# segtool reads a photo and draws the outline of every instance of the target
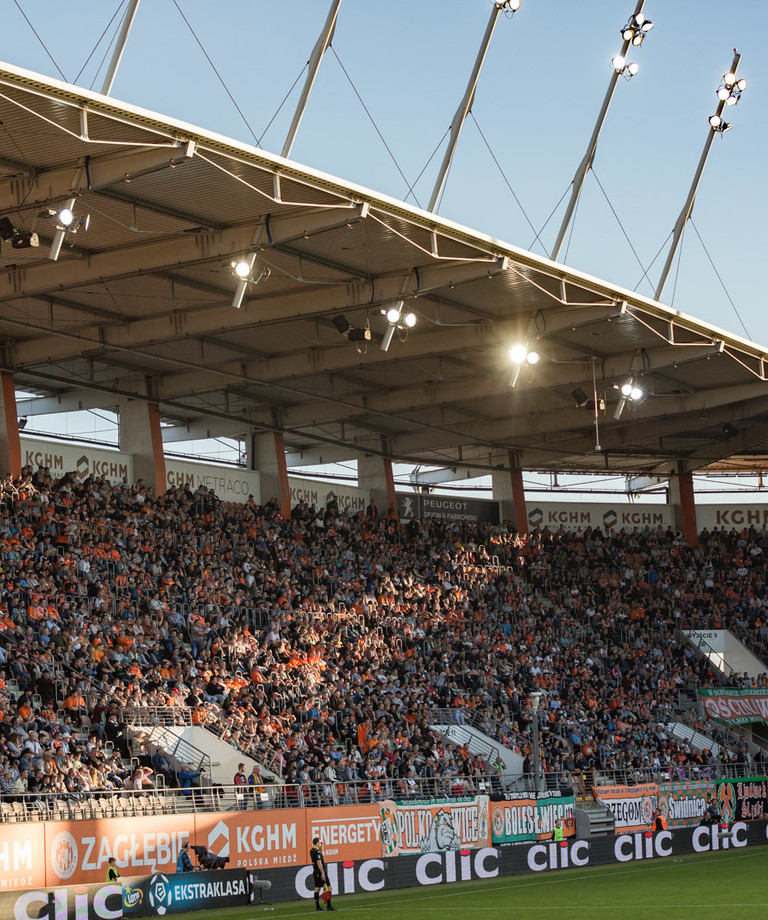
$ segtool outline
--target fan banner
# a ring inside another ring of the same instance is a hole
[[[754,722],[768,722],[768,690],[747,688],[734,689],[708,688],[697,691],[709,718],[726,725],[739,725]]]
[[[736,821],[751,821],[764,819],[768,813],[768,781],[765,776],[756,776],[737,779],[718,780],[716,784],[717,790],[717,803],[722,821],[727,824]]]
[[[660,783],[658,787],[658,807],[666,819],[670,828],[698,825],[709,802],[715,795],[715,783],[708,781],[702,781],[692,782],[679,781],[668,783]]]
[[[556,819],[562,819],[564,836],[569,838],[575,834],[574,806],[574,794],[562,795],[557,791],[538,793],[508,793],[503,801],[491,801],[491,827],[493,844],[552,839]]]
[[[446,852],[490,846],[489,798],[486,794],[439,801],[409,802],[384,801],[379,804],[381,823],[381,855],[386,856],[397,856],[404,854]]]
[[[609,808],[615,818],[615,829],[617,834],[648,829],[652,823],[656,806],[659,788],[657,783],[647,783],[634,785],[598,786],[593,787],[595,797],[599,803]]]

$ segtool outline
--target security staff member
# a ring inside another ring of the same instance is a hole
[[[120,875],[116,867],[116,861],[115,857],[110,857],[108,860],[107,882],[113,882],[120,878]]]
[[[314,897],[317,911],[323,910],[320,903],[320,893],[327,884],[329,896],[327,900],[327,910],[335,910],[331,902],[331,891],[327,876],[326,867],[323,851],[323,845],[319,837],[315,837],[312,841],[313,845],[310,851],[310,858],[312,863],[314,887]]]
[[[651,831],[655,832],[665,830],[667,830],[667,821],[660,809],[656,809],[654,819],[651,826]]]

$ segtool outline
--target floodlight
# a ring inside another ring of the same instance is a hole
[[[75,219],[74,213],[70,207],[63,206],[57,215],[57,222],[64,228],[70,228]]]
[[[400,319],[400,315],[401,306],[391,306],[386,313],[386,318],[390,324],[397,324]]]
[[[416,325],[417,319],[415,313],[411,312],[405,315],[404,320],[405,324],[408,328],[412,328]]]
[[[636,386],[631,386],[629,397],[634,401],[640,400],[643,396],[644,392],[641,388]]]
[[[742,78],[743,79],[738,80],[736,84],[737,89],[742,92],[746,89],[748,84],[746,79]]]
[[[622,37],[624,41],[629,42],[636,47],[641,45],[647,33],[654,28],[654,23],[646,19],[643,13],[639,12],[631,17],[621,31]]]
[[[611,63],[614,68],[617,72],[621,72],[624,68],[626,64],[626,58],[622,55],[617,55],[612,59]]]
[[[76,197],[71,197],[57,212],[53,212],[56,222],[56,231],[53,237],[49,254],[49,259],[54,261],[58,259],[62,246],[67,234],[75,234],[81,227],[88,230],[90,215],[79,218],[75,217],[74,208],[77,201]]]
[[[632,62],[627,65],[626,70],[629,76],[633,76],[636,75],[639,69],[639,65],[635,62]]]
[[[519,343],[509,348],[509,354],[511,361],[517,364],[521,364],[525,361],[527,353],[527,346],[523,344]]]
[[[729,72],[723,76],[723,81],[726,86],[729,87],[733,86],[736,81],[736,76],[733,72]]]
[[[233,271],[236,276],[241,279],[246,279],[251,275],[252,267],[247,260],[240,260],[232,263]]]
[[[633,387],[631,382],[627,382],[621,386],[621,393],[623,397],[628,398],[631,396],[632,391]]]
[[[538,352],[534,351],[529,351],[526,356],[526,360],[528,364],[532,365],[536,365],[540,360],[540,356]]]

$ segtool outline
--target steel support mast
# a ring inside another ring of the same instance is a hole
[[[129,6],[123,19],[122,25],[101,91],[105,95],[110,95],[116,75],[136,14],[140,0],[130,0]]]
[[[678,251],[686,224],[691,215],[698,188],[717,130],[711,125],[688,196],[674,226],[672,243],[655,292],[655,299],[659,302],[675,257]],[[734,48],[734,56],[730,71],[735,77],[741,56]],[[726,106],[726,101],[721,99],[715,114],[720,119]]]
[[[308,65],[308,74],[281,153],[284,158],[289,158],[302,119],[323,57],[332,41],[338,16],[341,0],[333,0],[332,4],[321,34],[314,47]]]
[[[585,154],[574,175],[571,194],[558,235],[550,256],[553,261],[557,261],[587,175],[592,166],[598,142],[621,72],[614,67],[606,94]],[[624,59],[632,44],[630,39],[625,39],[619,55]],[[639,0],[632,17],[642,12],[646,0]]]
[[[461,131],[467,116],[471,110],[479,77],[495,27],[499,14],[505,9],[513,12],[519,7],[519,3],[511,3],[507,0],[494,3],[481,45],[464,95],[451,123],[449,142],[433,190],[427,210],[431,212],[435,211],[444,187]]]

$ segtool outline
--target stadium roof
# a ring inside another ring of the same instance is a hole
[[[694,470],[730,456],[760,453],[768,437],[768,353],[762,348],[647,299],[405,204],[235,141],[8,65],[0,65],[0,214],[17,231],[39,233],[40,247],[14,248],[12,239],[0,242],[1,367],[14,374],[17,388],[40,395],[23,406],[31,414],[116,406],[123,397],[159,402],[165,441],[283,431],[290,463],[328,462],[365,454],[456,468],[663,472],[676,460]],[[90,226],[66,237],[57,262],[48,258],[57,220],[49,215],[72,197],[76,219],[90,213]],[[399,301],[419,319],[415,328],[397,331],[386,353],[380,346],[389,323],[381,311]],[[255,266],[240,310],[235,308],[232,262],[255,252]],[[542,355],[537,366],[524,365],[513,388],[509,346],[522,341]],[[621,387],[630,377],[646,396],[616,417]],[[370,330],[371,340],[342,334],[345,323],[353,330]]]

